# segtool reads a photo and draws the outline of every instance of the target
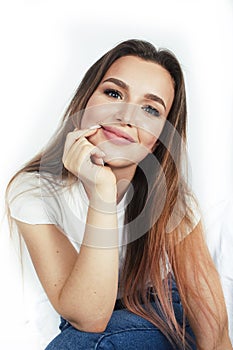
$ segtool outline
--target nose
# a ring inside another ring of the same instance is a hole
[[[134,105],[127,103],[122,103],[120,107],[116,114],[115,115],[116,120],[121,124],[124,125],[131,126],[135,124],[135,118],[137,111],[138,107],[135,105]]]

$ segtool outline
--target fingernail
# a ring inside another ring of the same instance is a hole
[[[107,156],[106,155],[103,151],[95,149],[93,150],[89,153],[93,156],[100,158]]]
[[[89,130],[91,130],[101,128],[101,126],[99,125],[94,125],[90,127]]]

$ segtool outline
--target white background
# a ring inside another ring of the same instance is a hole
[[[9,0],[0,2],[0,85],[1,107],[1,135],[0,139],[1,161],[0,183],[1,197],[1,219],[4,214],[4,190],[11,176],[45,144],[54,131],[78,84],[89,66],[106,51],[125,39],[136,38],[148,40],[157,46],[171,49],[180,61],[186,78],[189,117],[188,122],[188,147],[193,187],[203,209],[206,212],[231,196],[233,192],[233,92],[233,5],[231,0],[177,0],[111,1],[37,0],[25,1]],[[3,219],[0,239],[1,317],[3,325],[0,337],[0,348],[9,349],[34,349],[24,332],[21,317],[22,309],[19,277],[14,254],[9,248],[7,221]]]

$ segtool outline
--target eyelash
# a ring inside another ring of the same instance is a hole
[[[106,89],[105,91],[104,89],[104,94],[105,94],[110,97],[117,99],[120,99],[118,98],[122,99],[122,94],[118,91],[114,89]],[[115,97],[112,95],[115,94]]]
[[[104,89],[104,94],[105,94],[110,97],[116,99],[122,99],[122,95],[118,90],[112,89],[106,89],[105,91]],[[149,105],[141,107],[145,112],[152,115],[156,117],[158,117],[160,116],[160,112],[155,108]]]
[[[145,106],[143,106],[142,109],[146,112],[156,117],[159,117],[160,116],[160,112],[155,108],[149,105]]]

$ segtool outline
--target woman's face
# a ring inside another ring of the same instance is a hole
[[[85,129],[95,125],[101,125],[97,132],[89,138],[90,142],[101,149],[107,155],[104,159],[110,166],[123,167],[138,163],[149,153],[156,147],[156,141],[161,133],[173,101],[174,95],[174,87],[172,79],[169,73],[161,66],[153,62],[144,60],[135,56],[124,56],[115,61],[107,71],[101,82],[88,101],[86,108],[81,121],[81,129]]]

